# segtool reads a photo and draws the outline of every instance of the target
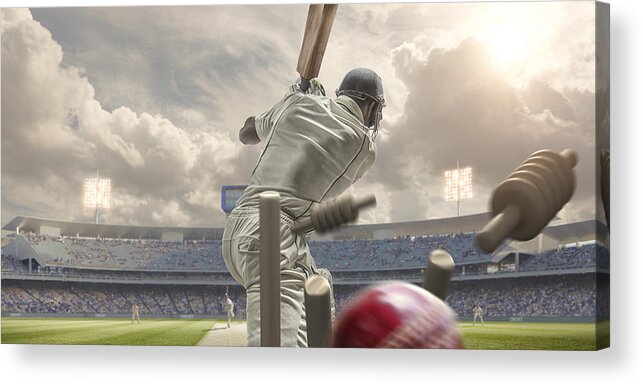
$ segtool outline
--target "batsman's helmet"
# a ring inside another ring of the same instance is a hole
[[[378,74],[370,69],[362,68],[357,68],[348,72],[343,79],[336,91],[336,96],[346,95],[357,101],[362,106],[370,102],[375,103],[377,107],[372,111],[373,115],[368,120],[365,115],[365,121],[370,121],[372,125],[368,128],[372,131],[372,138],[376,138],[382,117],[382,110],[385,104],[382,81]]]

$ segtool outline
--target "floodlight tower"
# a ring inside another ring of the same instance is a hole
[[[97,177],[89,177],[85,179],[84,186],[84,207],[91,209],[95,209],[95,223],[99,224],[99,209],[110,209],[111,187],[111,179],[107,178],[100,178],[97,173]]]
[[[460,207],[460,200],[472,198],[472,167],[460,168],[459,165],[459,159],[456,163],[456,169],[448,170],[444,172],[445,180],[445,199],[449,202],[455,201],[457,208],[457,217],[459,217]]]

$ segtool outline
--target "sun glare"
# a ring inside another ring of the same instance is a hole
[[[506,66],[518,64],[526,59],[527,53],[527,48],[524,34],[519,28],[503,27],[497,29],[489,34],[487,41],[492,55],[500,64]]]

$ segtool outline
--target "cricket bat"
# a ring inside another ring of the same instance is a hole
[[[334,18],[337,10],[338,4],[310,4],[304,34],[297,66],[297,71],[301,78],[301,89],[305,92],[308,87],[310,80],[318,76],[323,58],[329,38]]]
[[[309,88],[310,80],[318,76],[335,15],[337,10],[338,4],[310,4],[304,34],[297,66],[297,71],[300,76],[300,88],[304,93]],[[260,141],[256,134],[256,130],[253,117],[247,119],[239,134],[240,140],[245,144],[256,144]]]

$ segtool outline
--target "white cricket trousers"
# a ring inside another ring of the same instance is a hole
[[[280,257],[281,283],[280,289],[281,333],[281,347],[307,347],[307,338],[304,299],[304,285],[307,278],[313,274],[319,274],[327,278],[332,287],[331,275],[326,269],[318,270],[309,249],[305,235],[293,233],[290,229],[294,219],[282,211],[280,217],[281,253]],[[222,250],[224,261],[231,275],[246,289],[247,299],[247,346],[260,346],[260,271],[259,208],[238,208],[233,210],[227,219],[222,241]],[[334,300],[331,289],[331,309],[334,316]]]

